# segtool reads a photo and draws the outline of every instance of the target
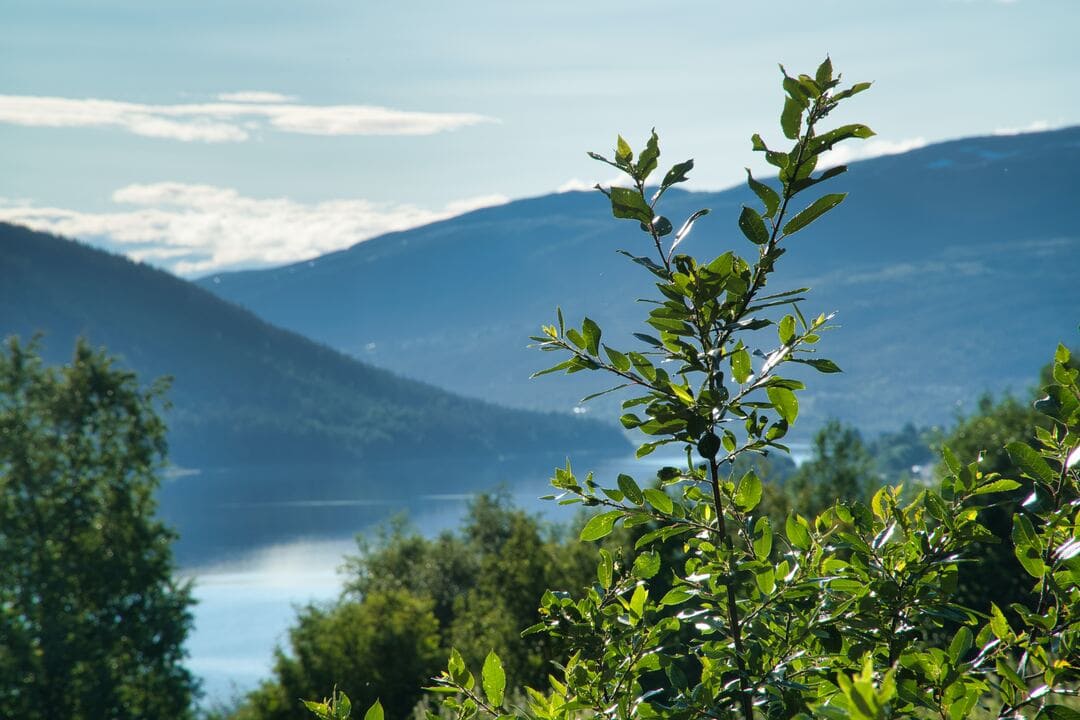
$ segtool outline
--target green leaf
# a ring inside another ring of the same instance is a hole
[[[790,315],[786,315],[778,325],[778,332],[779,338],[782,344],[787,345],[791,343],[795,336],[795,321],[794,317]]]
[[[638,578],[647,579],[654,577],[659,572],[661,565],[661,559],[659,554],[654,551],[648,551],[640,554],[635,558],[633,566],[633,572]]]
[[[794,392],[786,388],[775,386],[769,386],[766,391],[770,401],[780,416],[790,424],[794,423],[798,415],[799,409],[799,405],[798,400]]]
[[[785,136],[789,139],[794,140],[798,138],[801,130],[802,114],[804,107],[803,103],[790,97],[785,99],[784,107],[781,116],[781,126]]]
[[[992,493],[1012,491],[1022,486],[1018,481],[1006,479],[1000,479],[985,484],[976,488],[971,494],[973,496]]]
[[[1011,629],[1004,615],[998,606],[992,602],[991,607],[990,627],[993,633],[998,639],[1007,640],[1011,633]]]
[[[627,372],[630,368],[630,361],[626,355],[606,345],[603,346],[606,355],[613,366],[618,370],[622,372]]]
[[[321,720],[332,720],[331,710],[328,703],[304,700],[303,703],[306,709]]]
[[[577,347],[584,350],[586,347],[586,341],[581,334],[575,328],[571,328],[566,331],[565,336],[568,339]]]
[[[772,217],[776,212],[780,205],[780,197],[772,188],[754,179],[749,168],[746,168],[748,185],[763,203],[766,211],[764,217]]]
[[[765,594],[770,594],[774,592],[776,587],[775,579],[776,573],[773,567],[763,563],[763,566],[754,570],[755,581],[760,591]]]
[[[806,551],[810,549],[811,545],[811,537],[808,529],[804,523],[799,521],[798,516],[792,513],[787,516],[785,526],[785,530],[789,543],[795,548]]]
[[[505,673],[501,661],[494,651],[490,651],[485,660],[482,669],[482,686],[489,703],[493,706],[498,707],[502,705],[506,682]]]
[[[465,685],[468,677],[468,673],[464,661],[459,652],[455,648],[451,648],[451,652],[448,662],[447,670],[453,682],[459,685]]]
[[[973,645],[973,635],[970,629],[966,626],[962,626],[956,633],[949,646],[948,653],[954,664],[958,664]]]
[[[741,230],[748,239],[755,244],[760,245],[768,243],[770,236],[762,218],[755,210],[743,205],[738,223]]]
[[[817,136],[812,139],[807,148],[812,157],[830,149],[843,140],[854,138],[865,139],[875,135],[874,131],[861,123],[842,126]]]
[[[597,577],[600,584],[604,589],[610,588],[613,580],[614,565],[614,561],[610,552],[602,548],[599,551],[600,561],[597,567]]]
[[[846,196],[846,192],[841,194],[829,194],[821,197],[786,223],[783,228],[783,234],[788,235],[793,234],[804,228],[822,215],[841,203]]]
[[[815,79],[818,85],[824,87],[828,85],[833,79],[833,70],[830,57],[827,57],[819,66],[815,74]]]
[[[648,598],[648,589],[645,584],[639,584],[632,595],[629,604],[629,608],[634,615],[639,618],[643,617],[645,604]]]
[[[661,600],[659,604],[663,606],[679,604],[694,596],[690,593],[680,588],[673,588],[667,592]]]
[[[811,359],[805,358],[791,358],[792,361],[812,366],[821,373],[837,373],[842,372],[841,368],[832,361],[824,358]]]
[[[595,356],[599,355],[599,346],[602,333],[600,327],[590,318],[586,317],[583,321],[582,330],[589,354]]]
[[[1062,364],[1066,364],[1069,362],[1071,354],[1069,349],[1063,344],[1060,342],[1055,351],[1054,359],[1056,363]]]
[[[642,491],[633,478],[625,474],[619,474],[617,480],[618,486],[623,493],[630,501],[636,505],[642,505],[644,500]]]
[[[751,376],[752,372],[751,362],[749,354],[744,347],[731,355],[731,361],[732,377],[737,383],[742,384]]]
[[[872,83],[868,82],[861,82],[853,85],[852,87],[833,96],[833,100],[842,100],[864,91],[871,87]]]
[[[613,214],[616,218],[633,219],[646,224],[652,222],[653,212],[641,194],[635,189],[616,187],[611,187],[610,196]]]
[[[760,502],[762,495],[762,484],[760,480],[753,470],[749,470],[739,481],[734,497],[734,502],[737,508],[745,512],[753,510]]]
[[[617,144],[615,156],[617,163],[622,166],[628,166],[632,159],[633,155],[632,149],[625,139],[620,134],[617,138]]]
[[[688,179],[687,175],[689,171],[693,169],[694,165],[694,161],[691,159],[675,165],[667,172],[662,183],[662,188],[666,189],[672,185],[684,182]]]
[[[610,511],[593,516],[582,529],[578,539],[585,541],[591,541],[600,539],[610,534],[614,528],[614,524],[619,517],[623,514],[621,511]]]
[[[658,137],[654,129],[653,130],[645,148],[640,152],[636,165],[637,179],[641,181],[645,180],[657,166],[657,160],[660,155],[660,151],[658,143]]]
[[[365,713],[364,720],[383,720],[384,716],[384,711],[379,699],[376,700],[368,709]]]
[[[529,376],[531,378],[537,378],[552,373],[567,369],[574,365],[574,358],[570,359],[559,363],[551,367],[536,372]]]
[[[664,514],[671,514],[674,507],[672,499],[662,490],[655,488],[646,488],[643,492],[644,496],[653,507]]]
[[[995,664],[995,668],[998,676],[1009,683],[1017,690],[1023,692],[1027,692],[1027,684],[1010,665],[1008,661],[1003,659],[998,659]],[[1004,639],[1005,636],[999,635],[999,638]]]
[[[1014,518],[1012,537],[1015,555],[1026,571],[1035,578],[1042,579],[1046,572],[1046,567],[1042,557],[1042,544],[1030,520],[1025,515],[1017,514]]]
[[[1018,441],[1014,441],[1006,445],[1005,449],[1010,458],[1023,472],[1027,477],[1050,486],[1056,482],[1057,476],[1039,453],[1025,443]]]
[[[754,526],[752,540],[755,558],[766,562],[771,552],[773,541],[773,534],[770,521],[767,516],[762,516],[757,519]]]

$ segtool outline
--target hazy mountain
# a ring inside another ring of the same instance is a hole
[[[287,461],[294,462],[436,458],[531,453],[540,448],[589,447],[626,448],[621,434],[605,425],[570,416],[511,410],[458,396],[362,363],[291,332],[275,328],[242,309],[167,273],[58,237],[0,223],[0,337],[15,334],[25,339],[42,330],[45,355],[54,362],[68,360],[78,334],[118,355],[146,383],[162,374],[174,376],[168,419],[173,460],[185,466]]]
[[[792,240],[773,288],[813,286],[804,312],[837,311],[841,329],[827,335],[819,347],[845,369],[845,374],[816,377],[803,402],[804,432],[829,414],[858,423],[869,431],[893,429],[908,419],[921,423],[946,422],[983,390],[1026,389],[1059,340],[1075,344],[1080,310],[1080,185],[1073,169],[1080,160],[1080,127],[1052,132],[966,139],[853,164],[848,174],[830,182],[830,190],[851,193],[840,209]],[[597,193],[567,193],[519,201],[360,243],[347,250],[281,268],[209,276],[199,283],[265,318],[373,363],[466,394],[523,407],[567,410],[602,381],[593,374],[528,382],[525,378],[552,357],[524,347],[540,324],[552,322],[557,303],[576,321],[587,311],[615,339],[637,329],[646,309],[628,302],[653,291],[648,274],[614,252],[622,247],[643,255],[650,250],[632,222],[611,219],[605,199]],[[750,252],[737,227],[738,207],[752,198],[738,188],[718,193],[670,193],[664,212],[675,221],[704,206],[712,209],[683,247],[701,258],[735,247]],[[605,417],[612,417],[613,401],[598,401]]]

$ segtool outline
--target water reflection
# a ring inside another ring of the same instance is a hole
[[[478,493],[502,488],[517,506],[559,522],[571,521],[578,509],[537,499],[552,492],[548,481],[554,467],[565,464],[565,456],[542,456],[439,462],[437,469],[418,461],[357,466],[339,466],[215,468],[170,479],[161,490],[162,516],[181,532],[176,554],[186,576],[195,578],[195,629],[188,643],[190,668],[204,681],[204,704],[220,703],[254,687],[271,672],[274,647],[284,643],[298,605],[335,599],[342,585],[337,570],[346,554],[355,552],[354,534],[369,531],[398,512],[406,512],[412,524],[428,536],[457,527],[470,501]],[[644,485],[659,467],[685,463],[685,455],[653,455],[638,461],[631,456],[613,458],[580,453],[572,455],[575,471],[581,474],[593,469],[599,482],[611,482],[620,473],[630,473]],[[801,460],[806,448],[800,447],[794,455]]]

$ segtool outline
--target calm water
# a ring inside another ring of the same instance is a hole
[[[184,574],[195,579],[195,627],[188,643],[190,669],[203,680],[205,705],[224,702],[252,688],[270,674],[275,646],[285,643],[298,605],[335,599],[342,585],[337,571],[345,555],[355,551],[355,534],[368,531],[397,513],[405,512],[415,527],[428,536],[457,526],[476,493],[504,488],[516,505],[555,521],[569,521],[577,510],[537,499],[551,491],[548,481],[555,467],[565,462],[565,457],[538,456],[440,462],[436,469],[429,463],[405,462],[355,466],[321,466],[220,468],[177,473],[163,485],[161,496],[162,515],[181,532],[176,552]],[[644,485],[659,466],[685,463],[685,456],[599,458],[572,454],[575,472],[595,471],[598,482],[612,481],[620,471],[633,475]],[[805,447],[794,453],[799,461]]]

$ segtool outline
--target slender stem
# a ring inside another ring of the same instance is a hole
[[[726,584],[727,592],[727,613],[735,650],[735,659],[739,673],[740,703],[744,720],[753,720],[753,708],[751,692],[747,671],[735,590],[733,582],[734,572],[732,556],[734,549],[733,544],[727,532],[720,490],[719,465],[714,457],[709,459],[712,491],[717,520],[716,532],[718,536],[718,541],[724,545],[729,553],[729,575],[731,576]]]

